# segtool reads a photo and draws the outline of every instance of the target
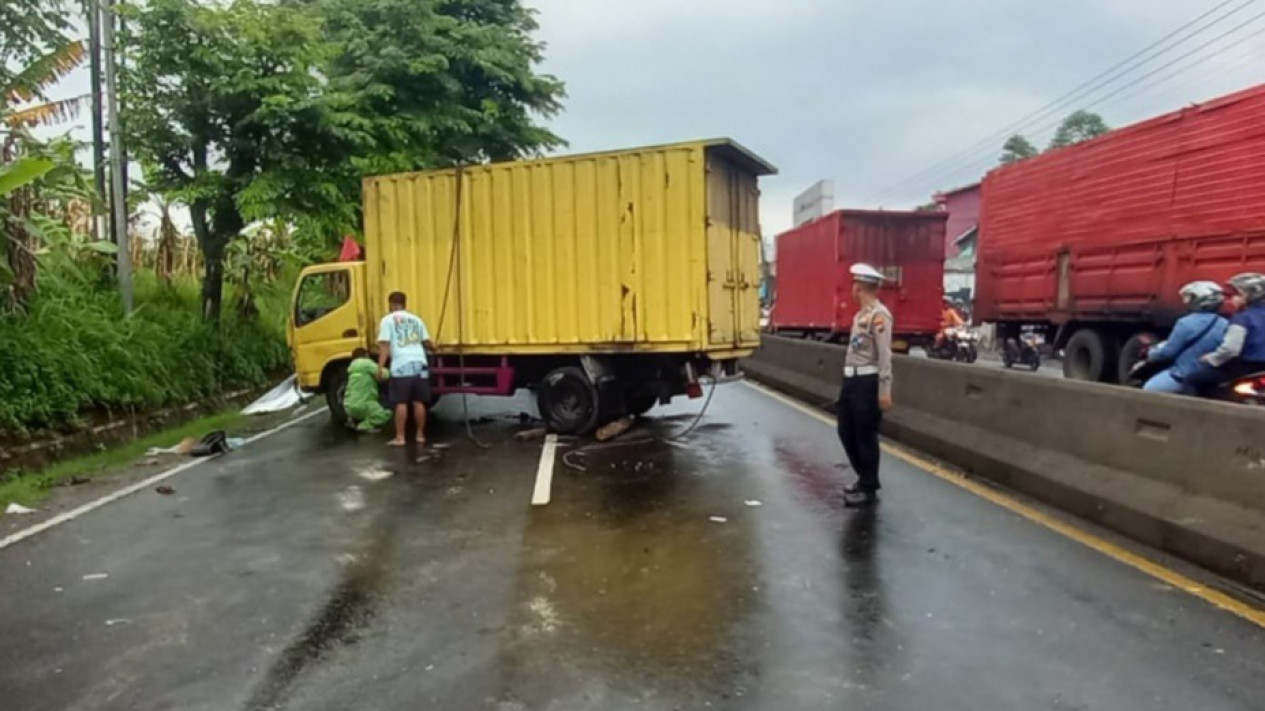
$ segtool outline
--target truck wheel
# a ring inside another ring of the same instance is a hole
[[[582,368],[570,366],[556,369],[547,374],[537,392],[537,403],[541,415],[550,429],[560,434],[585,434],[596,427],[599,414],[599,399],[597,390]]]
[[[1109,348],[1108,339],[1098,331],[1087,327],[1077,331],[1067,343],[1063,362],[1065,378],[1096,382],[1108,379],[1111,370],[1115,369],[1113,349]]]
[[[327,377],[324,388],[326,400],[332,422],[337,425],[344,425],[349,421],[344,406],[344,400],[348,379],[347,364],[334,365]]]
[[[1118,361],[1118,379],[1121,384],[1128,385],[1132,384],[1131,372],[1133,368],[1143,357],[1144,350],[1159,340],[1153,333],[1143,332],[1134,335],[1127,340],[1121,349]]]

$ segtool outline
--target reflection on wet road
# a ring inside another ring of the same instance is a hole
[[[1265,695],[1265,635],[1261,630],[891,458],[885,459],[885,498],[879,509],[852,512],[841,507],[842,455],[831,428],[748,387],[720,388],[702,427],[678,443],[663,438],[689,424],[696,403],[669,408],[611,447],[562,443],[548,507],[529,506],[541,443],[513,440],[526,399],[472,401],[485,450],[466,441],[452,401],[432,438],[452,446],[426,454],[386,451],[378,438],[358,439],[314,420],[174,479],[180,498],[142,492],[0,552],[0,687],[5,709],[1029,709],[1253,709]]]

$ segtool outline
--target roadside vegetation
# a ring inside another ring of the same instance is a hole
[[[238,432],[249,418],[235,409],[194,420],[100,452],[60,461],[42,470],[18,476],[11,476],[0,479],[0,511],[13,501],[25,506],[34,506],[47,497],[56,487],[77,483],[81,480],[119,471],[143,457],[151,447],[164,448],[174,446],[189,437],[199,438],[208,432],[218,430]]]
[[[105,198],[95,182],[83,131],[70,132],[71,123],[89,124],[90,96],[64,94],[61,80],[89,63],[82,4],[64,0],[8,0],[0,5],[0,437],[53,428],[73,428],[93,416],[171,406],[270,381],[289,364],[284,331],[290,287],[302,264],[331,258],[343,237],[360,233],[360,180],[366,175],[523,157],[564,145],[538,122],[560,109],[562,82],[536,70],[543,53],[532,13],[517,0],[234,0],[216,3],[170,0],[119,2],[122,127],[133,166],[129,199],[132,253],[120,256],[113,240],[93,226],[108,224]],[[119,258],[130,259],[135,275],[135,310],[125,314],[116,282]]]

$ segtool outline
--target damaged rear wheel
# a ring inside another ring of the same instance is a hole
[[[586,434],[596,428],[599,415],[599,399],[597,390],[582,368],[571,366],[554,369],[546,376],[537,391],[537,402],[541,416],[552,431],[562,434]]]

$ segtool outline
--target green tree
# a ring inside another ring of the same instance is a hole
[[[1067,116],[1057,130],[1051,141],[1047,150],[1053,150],[1073,145],[1102,135],[1108,132],[1110,128],[1099,114],[1083,110],[1079,110]]]
[[[76,114],[86,97],[49,101],[46,92],[83,61],[85,50],[82,42],[67,39],[61,32],[60,15],[46,15],[41,7],[27,7],[32,14],[16,20],[17,26],[0,26],[0,116],[0,256],[0,288],[6,296],[5,307],[14,308],[24,305],[36,289],[38,270],[37,258],[43,250],[73,245],[99,247],[96,243],[78,240],[66,221],[70,204],[75,199],[90,204],[92,200],[83,172],[74,159],[75,143],[66,138],[38,141],[28,130],[33,126],[58,124]],[[0,17],[11,11],[7,5],[0,9]],[[21,66],[5,59],[25,60]]]
[[[556,77],[535,73],[544,49],[532,36],[537,28],[533,11],[524,8],[519,0],[292,0],[293,4],[323,17],[323,37],[332,46],[325,74],[331,79],[325,101],[338,141],[328,142],[332,162],[322,173],[326,180],[335,179],[338,190],[355,212],[352,225],[326,225],[322,231],[332,239],[359,225],[360,181],[365,175],[421,170],[457,164],[516,159],[565,145],[558,136],[537,124],[536,117],[549,118],[560,109],[565,88]]]
[[[204,257],[202,308],[204,318],[217,321],[221,312],[226,248],[250,221],[295,214],[319,205],[330,208],[322,181],[313,179],[309,154],[321,150],[323,65],[328,45],[321,41],[318,20],[286,7],[241,0],[222,5],[204,5],[192,0],[151,0],[144,5],[126,8],[130,20],[124,42],[129,61],[121,79],[130,149],[144,164],[148,183],[155,190],[188,206],[193,229]]]
[[[1034,147],[1030,141],[1020,134],[1016,134],[1009,137],[1003,146],[1003,151],[1000,159],[1000,163],[1006,165],[1012,164],[1038,155],[1039,151]]]
[[[51,51],[67,43],[71,24],[65,10],[66,3],[61,0],[4,0],[0,5],[0,87],[13,88],[16,77]],[[0,103],[7,101],[7,92],[0,94]]]
[[[221,306],[226,246],[251,222],[273,218],[289,219],[311,238],[329,240],[359,228],[360,182],[363,175],[517,157],[560,145],[562,141],[534,121],[558,111],[563,86],[556,78],[534,74],[543,47],[531,39],[535,19],[517,0],[284,0],[279,4],[241,0],[206,6],[193,0],[151,0],[142,7],[129,7],[128,69],[124,76],[127,126],[135,153],[143,159],[151,186],[190,207],[193,227],[204,256],[203,314],[217,319]]]

